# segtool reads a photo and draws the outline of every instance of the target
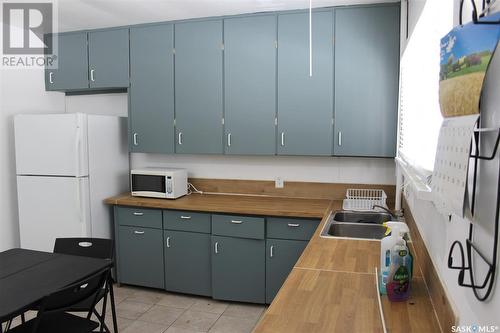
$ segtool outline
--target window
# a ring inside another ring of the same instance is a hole
[[[453,28],[453,1],[433,0],[427,0],[423,8],[414,8],[410,3],[408,19],[413,30],[409,32],[409,36],[402,54],[400,73],[400,102],[398,155],[414,167],[428,171],[433,170],[437,142],[442,119],[440,111],[439,100],[440,39]]]

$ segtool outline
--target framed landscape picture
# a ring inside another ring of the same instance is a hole
[[[479,105],[484,79],[492,57],[497,46],[500,35],[500,25],[480,24],[471,23],[456,27],[441,40],[441,50],[439,96],[442,117],[450,117],[475,114],[479,114]],[[495,17],[500,15],[490,15]]]

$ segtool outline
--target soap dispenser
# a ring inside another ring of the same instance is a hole
[[[391,262],[389,275],[386,286],[387,295],[390,301],[404,301],[408,299],[410,292],[411,270],[412,260],[405,240],[401,235],[391,251]]]
[[[391,251],[398,241],[403,238],[404,235],[409,233],[409,229],[407,225],[402,222],[393,221],[384,223],[387,228],[386,236],[381,241],[380,264],[380,278],[379,289],[381,294],[387,294],[386,286],[388,281],[391,265],[392,254]]]

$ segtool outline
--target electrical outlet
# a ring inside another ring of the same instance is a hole
[[[280,177],[276,177],[275,180],[275,188],[284,188],[284,180]]]

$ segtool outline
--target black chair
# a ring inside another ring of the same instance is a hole
[[[58,253],[79,256],[83,256],[104,259],[114,260],[114,244],[113,240],[96,238],[57,238],[55,244],[53,252]],[[107,290],[109,290],[111,307],[114,333],[118,332],[117,325],[116,312],[114,299],[113,282],[110,274],[107,283],[107,287],[100,290],[96,304],[106,296]],[[91,309],[92,303],[92,299],[88,299],[70,307],[67,311],[72,312],[87,312]],[[102,312],[100,313],[93,307],[93,313],[99,320],[102,324],[106,332],[111,333],[104,321],[106,308],[106,303],[104,300],[103,305]]]
[[[98,322],[90,320],[92,314],[100,292],[103,288],[107,289],[106,285],[110,274],[110,268],[108,267],[92,275],[43,298],[38,309],[38,312],[36,317],[24,323],[9,330],[8,333],[89,333],[100,326]],[[69,307],[91,298],[91,307],[86,318],[81,317],[66,312]]]

